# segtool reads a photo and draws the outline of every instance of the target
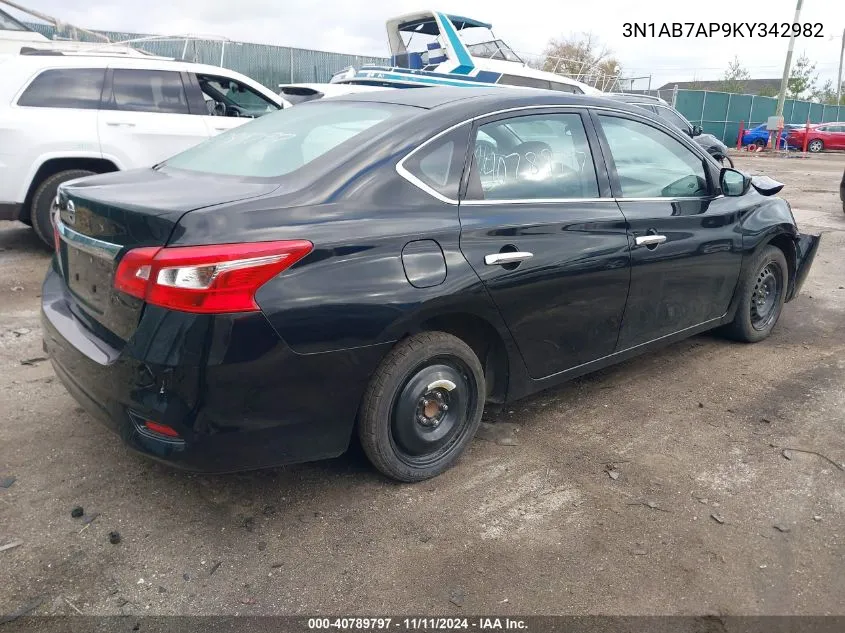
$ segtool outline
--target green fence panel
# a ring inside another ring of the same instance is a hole
[[[753,127],[767,122],[768,118],[774,115],[777,109],[777,99],[768,97],[754,96],[748,127]]]
[[[676,96],[674,107],[680,112],[691,122],[697,124],[701,124],[703,120],[704,99],[706,94],[706,91],[678,90]]]
[[[797,124],[805,124],[808,118],[810,111],[810,103],[808,102],[796,101],[791,117],[787,122]]]
[[[810,104],[810,111],[809,115],[811,123],[819,123],[823,122],[823,108],[822,104],[812,103],[814,104]]]

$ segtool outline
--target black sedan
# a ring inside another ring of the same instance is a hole
[[[234,129],[150,169],[91,176],[62,186],[55,202],[56,254],[43,286],[42,313],[46,349],[62,382],[78,401],[141,453],[193,470],[221,472],[326,458],[344,453],[354,433],[377,469],[398,480],[415,481],[435,476],[454,463],[475,435],[485,403],[503,403],[715,327],[738,341],[755,342],[769,336],[786,302],[796,296],[816,253],[819,237],[799,233],[788,203],[775,196],[782,184],[718,167],[695,142],[641,109],[598,98],[528,90],[434,89],[381,91],[301,104]]]
[[[842,202],[843,210],[845,213],[845,172],[843,172],[843,175],[842,180],[840,184],[840,198]]]

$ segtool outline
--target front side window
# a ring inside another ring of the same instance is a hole
[[[702,159],[680,142],[661,130],[640,122],[609,115],[599,115],[603,131],[608,143],[619,181],[623,198],[683,197],[699,197],[708,195],[709,189]]]
[[[25,90],[18,101],[18,106],[88,109],[95,109],[99,107],[105,73],[105,69],[54,69],[46,70],[37,76]]]
[[[104,101],[107,108],[124,111],[189,114],[187,99],[180,74],[173,71],[132,69],[115,69],[113,73],[112,92]]]
[[[598,197],[598,187],[594,164],[581,116],[576,113],[560,113],[522,116],[499,120],[482,125],[478,130],[474,144],[468,198],[486,200],[515,200],[593,198]]]
[[[656,108],[658,116],[674,127],[684,132],[690,132],[690,124],[678,114],[672,110],[666,107],[658,106]]]
[[[206,102],[208,114],[228,116],[256,117],[279,110],[281,106],[262,95],[247,85],[232,79],[221,77],[205,75],[198,75],[198,80]]]
[[[414,114],[415,108],[387,104],[317,101],[279,111],[228,131],[183,152],[166,161],[164,166],[207,173],[244,177],[276,177],[291,173],[326,153],[349,151],[367,135]]]

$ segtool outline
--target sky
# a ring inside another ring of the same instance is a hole
[[[116,0],[14,0],[23,5],[85,28],[164,34],[210,34],[236,40],[358,54],[388,56],[384,22],[390,17],[428,7],[493,23],[495,34],[518,52],[540,54],[550,39],[589,31],[616,54],[627,76],[650,76],[653,88],[672,81],[720,79],[735,54],[754,78],[781,77],[789,38],[775,37],[737,37],[625,38],[623,32],[625,22],[655,23],[690,22],[774,23],[792,22],[796,0],[650,0],[544,0],[522,3],[511,0],[440,0],[441,4],[427,5],[417,0],[393,0],[389,3],[334,0]],[[836,78],[845,19],[845,0],[804,0],[800,22],[821,23],[823,38],[796,38],[796,57],[803,52],[816,64],[821,81]],[[641,79],[634,88],[647,88],[648,79]]]

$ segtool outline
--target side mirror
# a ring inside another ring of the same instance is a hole
[[[720,185],[723,195],[730,197],[736,197],[744,195],[748,190],[751,184],[751,178],[739,171],[729,168],[722,168],[720,174]]]
[[[701,126],[695,125],[693,125],[692,131],[692,135],[693,137],[701,135],[703,132]]]

